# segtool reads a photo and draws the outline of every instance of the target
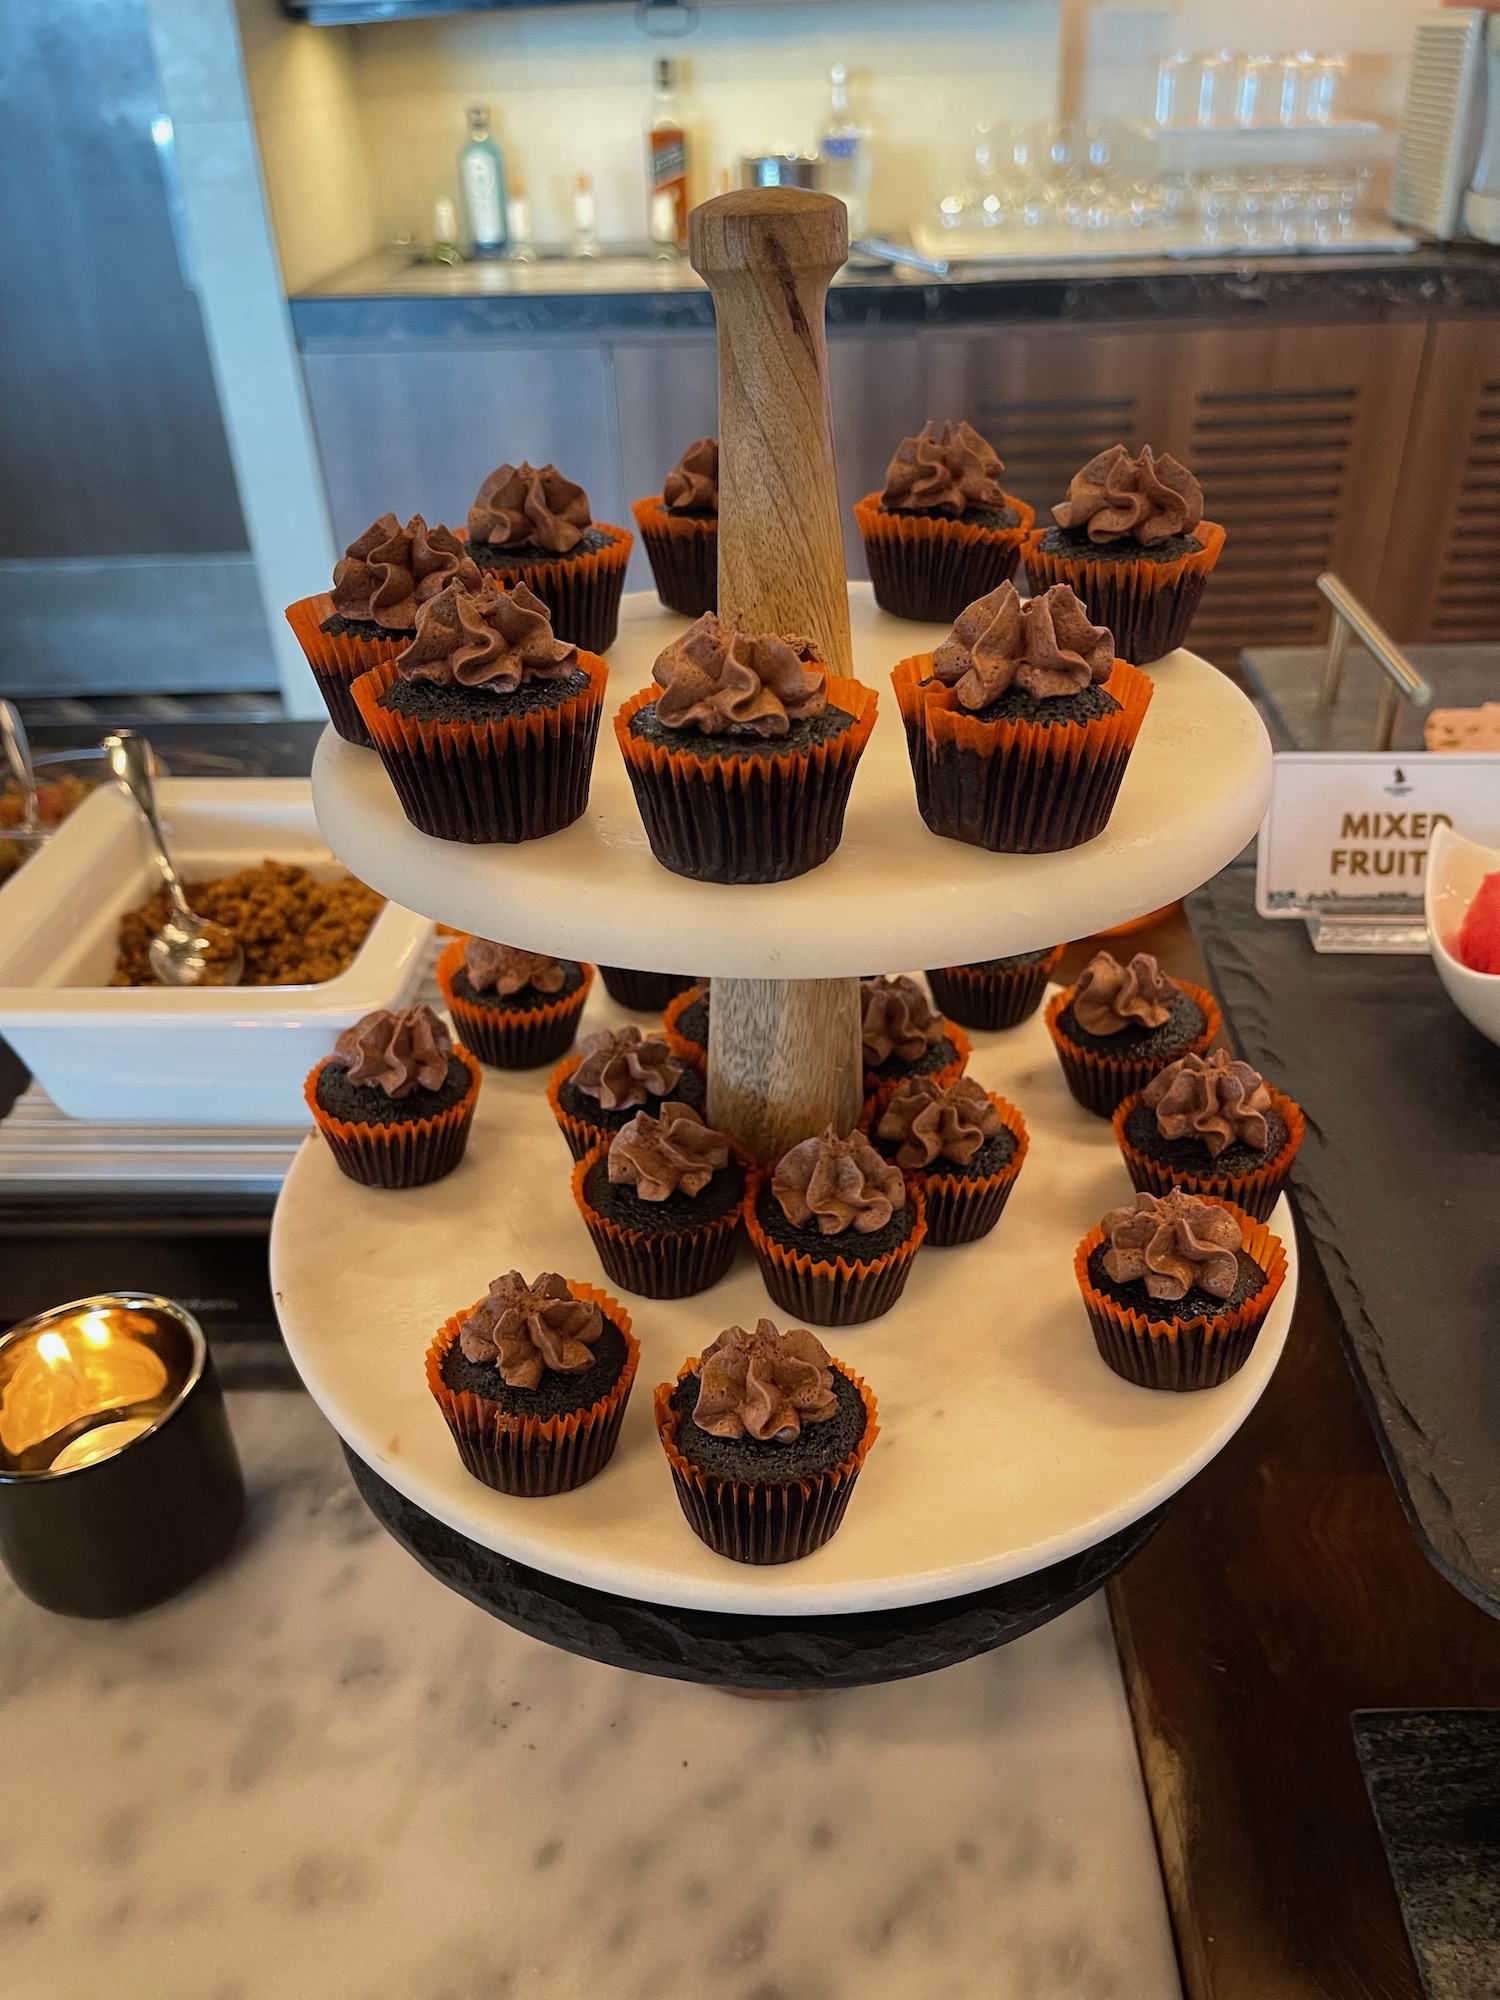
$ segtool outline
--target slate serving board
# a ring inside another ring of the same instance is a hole
[[[1299,921],[1264,921],[1254,913],[1254,871],[1236,865],[1187,899],[1189,919],[1238,1050],[1304,1108],[1308,1130],[1293,1178],[1299,1207],[1340,1310],[1348,1354],[1398,1492],[1426,1553],[1448,1579],[1489,1613],[1500,1618],[1500,1049],[1486,1041],[1452,1008],[1426,958],[1318,955]]]

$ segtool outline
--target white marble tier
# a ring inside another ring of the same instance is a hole
[[[318,748],[312,784],[319,827],[346,865],[400,904],[447,924],[531,948],[632,967],[727,976],[801,978],[859,975],[898,961],[934,967],[1019,952],[1086,935],[1172,902],[1226,865],[1255,835],[1270,793],[1271,751],[1265,728],[1249,701],[1222,673],[1183,650],[1152,666],[1156,690],[1109,825],[1093,842],[1064,854],[1000,856],[932,835],[920,819],[890,672],[900,659],[933,648],[948,628],[908,623],[878,611],[867,584],[854,584],[850,592],[856,675],[878,693],[880,714],[856,777],[840,848],[825,865],[790,883],[726,889],[673,876],[651,854],[613,730],[613,714],[627,697],[649,683],[655,655],[687,624],[645,593],[626,597],[611,669],[588,812],[574,826],[546,839],[511,847],[438,842],[409,826],[376,754],[346,744],[329,728]]]
[[[333,1435],[301,1394],[260,1392],[228,1399],[251,1490],[250,1520],[227,1565],[175,1603],[114,1624],[64,1620],[29,1605],[0,1573],[0,1758],[12,1807],[0,1832],[0,1987],[11,2000],[662,2000],[1175,2000],[1180,1990],[1137,1761],[1102,1597],[995,1654],[911,1683],[769,1704],[633,1675],[563,1654],[516,1634],[435,1582],[380,1531],[351,1486]]]
[[[1296,1290],[1295,1247],[1284,1203],[1277,1224],[1292,1269],[1248,1363],[1228,1384],[1190,1395],[1151,1392],[1123,1382],[1098,1357],[1073,1273],[1074,1247],[1105,1210],[1132,1197],[1110,1126],[1072,1102],[1040,1014],[1006,1034],[975,1034],[970,1074],[1020,1106],[1032,1146],[999,1227],[977,1245],[920,1251],[903,1298],[879,1321],[822,1333],[828,1349],[863,1375],[878,1397],[881,1428],[840,1531],[827,1547],[797,1564],[759,1569],[714,1556],[683,1521],[652,1420],[652,1390],[727,1325],[787,1316],[770,1301],[748,1247],[721,1283],[694,1298],[660,1303],[619,1292],[644,1351],[615,1459],[582,1490],[540,1501],[495,1494],[465,1471],[424,1378],[423,1357],[434,1330],[506,1270],[555,1270],[615,1293],[570,1195],[570,1157],[545,1100],[546,1072],[485,1072],[467,1158],[450,1177],[432,1187],[396,1193],[363,1189],[344,1178],[316,1134],[293,1162],[277,1209],[271,1245],[272,1284],[288,1348],[313,1397],[356,1452],[402,1493],[461,1534],[546,1572],[628,1597],[718,1611],[791,1616],[873,1609],[949,1598],[1032,1572],[1103,1540],[1172,1495],[1228,1441],[1260,1396],[1282,1348]],[[583,1027],[629,1020],[597,986]]]

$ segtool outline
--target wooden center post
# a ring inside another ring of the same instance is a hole
[[[724,195],[694,210],[689,219],[690,258],[714,297],[718,334],[720,470],[718,593],[721,618],[750,632],[804,635],[814,639],[833,674],[853,674],[848,601],[833,443],[825,326],[827,288],[848,255],[847,210],[833,197],[792,189],[760,189]],[[763,1161],[830,1125],[846,1134],[857,1121],[863,1096],[858,979],[791,980],[714,978],[710,1015],[708,1116]]]

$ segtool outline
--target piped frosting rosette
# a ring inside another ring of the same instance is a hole
[[[863,539],[876,602],[894,616],[931,622],[952,622],[967,604],[1013,578],[1034,513],[1029,505],[1002,489],[1003,464],[985,438],[966,422],[927,423],[919,435],[902,439],[889,465],[884,488],[855,502],[854,514]]]

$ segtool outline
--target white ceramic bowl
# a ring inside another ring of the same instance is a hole
[[[1500,1045],[1500,974],[1477,973],[1461,962],[1450,947],[1485,875],[1500,871],[1500,850],[1466,839],[1446,826],[1438,826],[1430,841],[1425,888],[1425,911],[1433,962],[1441,983],[1458,1010],[1487,1038]]]
[[[405,1005],[420,983],[432,923],[392,903],[382,911],[350,968],[320,985],[223,989],[110,988],[119,918],[149,896],[160,882],[137,812],[119,788],[107,785],[82,804],[39,852],[0,889],[0,1029],[59,1108],[74,1116],[145,1123],[288,1126],[307,1122],[303,1080],[343,1028],[373,1008]],[[271,858],[296,863],[328,877],[344,872],[318,833],[308,781],[296,779],[167,779],[158,788],[169,843],[185,877],[203,879]]]

